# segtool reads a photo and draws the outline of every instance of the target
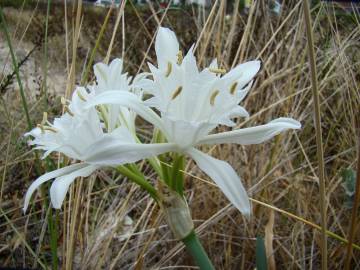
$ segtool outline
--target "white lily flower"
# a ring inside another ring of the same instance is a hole
[[[62,153],[75,160],[80,160],[81,162],[44,174],[33,182],[26,193],[24,205],[24,211],[26,211],[33,193],[42,183],[55,178],[55,181],[51,184],[50,193],[51,201],[54,208],[60,208],[70,185],[77,177],[86,177],[99,168],[105,166],[115,166],[123,164],[132,163],[145,158],[158,155],[173,149],[174,144],[167,143],[154,145],[147,145],[137,143],[132,133],[125,126],[121,126],[108,133],[104,133],[102,125],[98,113],[94,107],[90,108],[85,108],[83,103],[84,110],[80,110],[79,104],[70,103],[65,114],[60,117],[55,119],[53,125],[44,119],[41,125],[28,133],[24,136],[32,136],[34,139],[30,141],[30,145],[36,145],[35,149],[40,149],[45,151],[44,158],[54,151]],[[91,160],[102,160],[105,155],[107,160],[101,164],[93,164]],[[80,113],[78,114],[70,109],[77,109]],[[91,98],[84,91],[85,98]]]
[[[175,34],[170,29],[160,28],[157,35],[155,46],[159,67],[150,66],[154,82],[147,89],[153,97],[143,103],[134,95],[128,92],[109,91],[99,95],[85,106],[93,106],[101,104],[116,104],[130,108],[163,132],[168,142],[173,144],[171,151],[187,154],[194,159],[198,166],[202,170],[212,178],[227,197],[243,214],[250,215],[251,210],[250,201],[238,175],[228,163],[214,158],[194,148],[206,144],[234,143],[243,144],[257,144],[269,139],[283,131],[290,129],[299,129],[302,125],[297,121],[290,118],[279,118],[264,125],[208,135],[217,125],[235,126],[231,119],[235,117],[248,117],[247,111],[242,107],[238,105],[246,95],[252,84],[252,80],[260,68],[260,61],[252,61],[239,65],[227,73],[218,67],[215,61],[207,68],[200,72],[197,67],[196,61],[191,48],[183,60]],[[108,162],[105,155],[100,159],[92,159],[93,164],[101,164]],[[160,111],[160,116],[145,105],[154,107]]]
[[[148,87],[149,81],[146,77],[147,73],[142,73],[138,75],[132,80],[132,77],[129,77],[127,73],[123,73],[123,60],[116,58],[108,65],[101,63],[94,64],[94,72],[97,84],[86,87],[77,87],[74,92],[72,98],[73,107],[72,110],[79,113],[84,110],[84,104],[96,96],[107,91],[124,91],[133,93],[141,99],[143,94],[142,88]],[[135,113],[127,108],[115,104],[106,106],[106,109],[102,111],[106,118],[108,132],[119,126],[126,126],[129,130],[135,134],[135,123],[136,113]]]

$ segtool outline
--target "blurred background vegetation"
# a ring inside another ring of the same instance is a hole
[[[201,239],[217,269],[254,269],[256,265],[256,243],[260,236],[264,238],[269,269],[319,269],[321,260],[319,247],[320,234],[316,224],[320,224],[319,193],[309,65],[301,1],[283,1],[280,11],[274,11],[272,1],[214,1],[207,7],[192,5],[168,6],[155,1],[145,5],[137,5],[128,0],[124,8],[98,7],[76,1],[52,1],[47,15],[49,1],[21,0],[0,0],[19,66],[32,124],[39,123],[45,110],[51,119],[61,114],[60,96],[69,96],[74,84],[80,84],[93,51],[94,62],[103,61],[107,54],[125,59],[125,68],[131,75],[147,70],[147,62],[155,63],[153,40],[158,25],[168,26],[176,32],[184,52],[195,42],[197,58],[202,69],[217,57],[220,65],[228,70],[239,63],[257,58],[263,61],[262,68],[251,91],[243,104],[252,116],[247,120],[239,119],[237,127],[250,126],[268,121],[279,116],[288,116],[300,120],[304,126],[300,132],[290,132],[262,145],[244,146],[226,145],[203,149],[229,162],[237,170],[254,201],[252,219],[246,220],[231,206],[221,193],[190,160],[187,165],[186,194]],[[22,213],[23,196],[27,188],[34,179],[50,168],[68,162],[62,157],[53,154],[47,162],[39,161],[39,155],[30,150],[23,135],[28,130],[15,73],[4,34],[0,31],[0,131],[0,266],[13,267],[79,269],[159,269],[180,268],[191,269],[193,263],[181,246],[174,240],[155,203],[128,180],[110,170],[102,170],[87,179],[77,180],[71,191],[63,210],[54,212],[48,206],[48,187],[44,187],[37,196],[30,212]],[[320,94],[325,157],[328,230],[341,237],[347,238],[355,183],[356,145],[357,138],[355,124],[359,121],[360,109],[359,73],[360,45],[359,9],[313,0],[312,13]],[[338,236],[329,238],[329,269],[342,269],[347,247]],[[356,245],[351,269],[359,269],[360,247]],[[140,122],[140,131],[146,139],[151,140],[147,123]],[[151,182],[155,182],[152,172],[145,164],[140,164]],[[360,243],[358,232],[354,243]],[[94,80],[91,73],[88,81]]]

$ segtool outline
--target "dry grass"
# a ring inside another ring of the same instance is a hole
[[[270,13],[263,1],[259,1],[245,14],[227,6],[225,1],[217,0],[210,10],[191,8],[180,10],[171,9],[159,11],[156,5],[151,9],[126,6],[124,15],[118,19],[119,10],[113,10],[95,56],[95,62],[104,59],[109,51],[112,58],[123,57],[130,74],[146,69],[146,61],[155,62],[152,47],[154,33],[159,22],[175,30],[184,49],[196,42],[196,55],[204,67],[216,56],[222,67],[229,69],[238,63],[257,58],[262,60],[262,69],[249,95],[243,104],[251,114],[250,120],[238,122],[238,128],[266,122],[278,116],[288,116],[300,120],[304,126],[301,131],[284,134],[267,143],[249,146],[223,145],[206,149],[213,155],[230,162],[240,175],[252,198],[267,204],[253,203],[253,216],[247,221],[231,206],[218,189],[190,160],[187,166],[186,194],[199,235],[217,269],[255,269],[255,242],[257,236],[265,236],[269,262],[278,269],[319,269],[321,262],[320,246],[321,240],[320,231],[310,224],[320,224],[320,203],[310,71],[301,1],[286,1],[280,17]],[[102,170],[87,179],[77,180],[71,189],[66,205],[58,214],[58,257],[63,269],[194,269],[193,263],[180,244],[175,241],[166,225],[156,204],[137,187],[110,170]],[[342,187],[341,171],[345,168],[356,168],[356,134],[354,126],[360,115],[359,67],[360,55],[360,31],[359,14],[343,15],[322,3],[312,9],[313,27],[321,109],[324,151],[328,230],[346,238],[352,212],[344,207],[345,193]],[[46,165],[38,161],[22,136],[27,129],[16,82],[1,93],[0,150],[1,189],[0,194],[0,266],[42,268],[41,264],[51,265],[51,250],[48,223],[56,215],[47,208],[47,186],[37,197],[31,211],[24,215],[21,210],[25,190],[38,174],[45,173]],[[48,105],[50,115],[54,117],[62,111],[58,96],[65,94],[65,89],[72,90],[71,83],[80,81],[106,15],[106,10],[75,6],[68,3],[66,18],[63,5],[53,5],[49,19],[48,42]],[[42,93],[43,73],[45,4],[25,10],[4,9],[19,62],[21,49],[35,44],[40,47],[28,59],[34,63],[32,75],[38,83],[25,86],[32,120],[38,122],[45,107]],[[347,246],[337,239],[328,237],[328,269],[342,269]],[[1,56],[0,73],[7,75],[12,63],[5,50]],[[50,84],[53,76],[70,79],[58,89]],[[359,250],[355,249],[351,269],[360,269]],[[142,168],[151,181],[156,181],[150,168],[143,164]],[[52,167],[63,159],[54,154]],[[145,124],[141,132],[146,137],[150,137]],[[108,46],[116,28],[112,50]],[[353,242],[359,243],[359,229]],[[291,218],[286,212],[292,213],[297,219]],[[6,47],[1,36],[0,46]],[[278,207],[271,210],[270,205]]]

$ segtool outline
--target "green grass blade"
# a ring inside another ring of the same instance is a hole
[[[22,82],[20,78],[19,69],[15,54],[14,53],[8,29],[3,12],[1,5],[0,8],[0,21],[1,27],[4,33],[10,52],[14,69],[19,87],[22,101],[22,105],[24,110],[27,122],[28,128],[29,130],[32,129],[33,125],[31,121],[28,109],[28,107],[26,99]]]
[[[256,269],[259,270],[267,270],[267,260],[265,247],[264,240],[263,238],[258,236],[256,239]]]

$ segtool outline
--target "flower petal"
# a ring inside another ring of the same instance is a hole
[[[179,44],[176,37],[175,33],[169,29],[168,28],[160,27],[157,33],[155,44],[155,49],[157,57],[158,65],[161,70],[165,70],[169,61],[174,62],[176,62],[177,53],[179,52]]]
[[[83,168],[87,166],[86,164],[82,163],[77,163],[79,164],[74,164],[69,166],[52,171],[43,175],[38,178],[31,184],[26,193],[25,198],[23,210],[25,213],[27,209],[32,195],[37,188],[42,184],[47,181],[54,178],[59,177],[66,174],[71,173],[75,171]]]
[[[226,162],[221,160],[216,159],[194,148],[190,148],[187,152],[195,161],[199,168],[212,178],[232,204],[243,214],[246,216],[250,216],[251,208],[250,202],[246,191],[239,177],[232,167]]]
[[[178,149],[177,145],[173,143],[144,144],[138,143],[127,143],[120,139],[116,139],[109,137],[104,137],[104,138],[95,143],[92,148],[88,149],[87,154],[83,158],[87,163],[103,165],[117,165],[131,163],[150,157],[159,155],[160,154],[173,151],[177,151]]]
[[[261,62],[256,60],[255,61],[251,61],[241,64],[240,64],[226,74],[222,77],[222,80],[226,80],[230,81],[237,80],[238,84],[239,87],[242,88],[248,83],[252,80],[259,70],[261,66]]]
[[[148,107],[135,95],[129,92],[121,91],[107,91],[97,96],[92,100],[87,103],[87,107],[95,106],[102,104],[117,104],[121,106],[126,107],[134,111],[143,118],[147,121],[151,123],[165,133],[166,132],[163,126],[163,123],[161,119],[153,110]]]
[[[291,118],[279,118],[274,120],[273,120],[267,124],[253,127],[240,129],[227,132],[220,133],[208,135],[198,142],[198,145],[207,144],[235,143],[240,144],[246,145],[253,144],[258,144],[267,140],[273,137],[283,131],[290,129],[301,129],[301,123]]]
[[[87,177],[93,172],[101,166],[91,165],[87,165],[87,166],[74,171],[72,173],[64,175],[55,179],[55,180],[52,184],[50,190],[50,195],[52,204],[54,208],[59,209],[60,209],[65,198],[67,192],[71,183],[78,177]]]

